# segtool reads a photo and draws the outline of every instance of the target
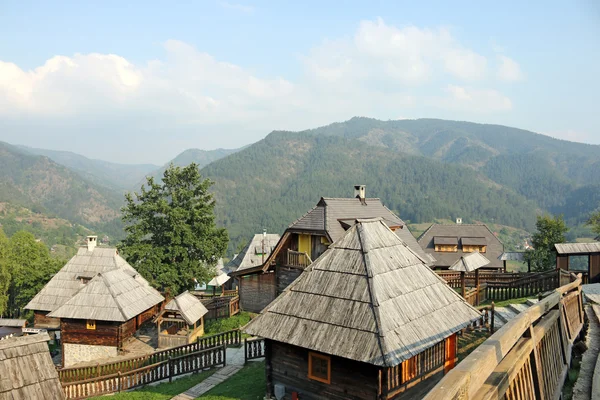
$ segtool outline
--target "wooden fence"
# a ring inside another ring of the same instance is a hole
[[[263,338],[253,338],[251,339],[244,339],[244,346],[245,362],[246,362],[252,359],[256,359],[260,358],[265,357],[265,342]]]
[[[474,287],[466,291],[464,298],[468,303],[474,306],[477,306],[488,300],[488,296],[487,291],[488,285],[485,283],[480,284],[479,288]]]
[[[66,400],[80,399],[128,390],[154,382],[167,379],[171,381],[173,377],[206,369],[220,365],[226,365],[226,345],[201,350],[176,357],[170,357],[166,360],[153,363],[149,365],[124,372],[91,378],[74,382],[61,382]]]
[[[498,301],[506,300],[537,295],[541,293],[553,290],[559,286],[561,274],[561,270],[554,270],[546,272],[526,275],[516,280],[508,282],[489,282],[487,289],[487,296],[489,300]]]
[[[217,319],[224,318],[228,318],[240,312],[239,301],[239,296],[224,296],[214,297],[207,299],[202,299],[201,301],[206,308],[207,308],[208,312],[204,317],[205,320]]]
[[[198,338],[197,342],[181,346],[171,348],[142,356],[134,357],[112,362],[81,367],[74,367],[57,369],[60,381],[64,383],[80,381],[115,374],[119,372],[123,373],[150,365],[162,362],[171,358],[177,358],[206,349],[220,346],[237,345],[241,345],[241,333],[238,329],[208,336]]]
[[[573,282],[560,287],[536,304],[519,314],[490,337],[444,377],[426,396],[426,400],[458,399],[465,400],[496,399],[558,399],[570,364],[572,347],[582,328],[584,319],[581,286],[581,275],[576,277],[572,275]]]
[[[528,275],[527,273],[512,273],[488,272],[480,271],[479,278],[480,283],[501,282],[511,282]],[[450,287],[457,288],[461,288],[461,274],[462,273],[448,270],[442,271],[434,271],[447,282]],[[465,283],[467,287],[475,287],[475,272],[465,273]]]
[[[312,263],[312,261],[307,253],[290,250],[288,249],[286,254],[287,254],[286,266],[295,267],[304,269],[305,268]]]

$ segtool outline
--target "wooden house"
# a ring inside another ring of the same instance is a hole
[[[314,399],[418,399],[456,364],[457,352],[457,333],[480,317],[480,313],[466,302],[426,265],[426,261],[417,254],[393,232],[382,218],[358,221],[317,260],[256,318],[245,327],[244,332],[265,338],[267,396],[287,394],[288,398]]]
[[[204,316],[209,312],[197,297],[186,291],[169,301],[159,315],[157,319],[158,335],[158,344],[160,348],[174,347],[192,343],[199,337],[204,334]]]
[[[323,254],[329,245],[340,239],[349,228],[353,226],[357,218],[373,218],[380,217],[390,229],[429,264],[433,262],[432,258],[425,254],[403,221],[383,204],[379,198],[365,198],[365,185],[355,186],[355,198],[321,198],[315,207],[290,225],[264,262],[255,266],[240,268],[230,274],[238,279],[241,308],[247,311],[259,312],[296,279],[309,264]]]
[[[504,263],[502,259],[504,252],[504,245],[489,228],[486,224],[466,224],[458,223],[456,224],[433,224],[419,237],[418,242],[424,251],[436,259],[431,268],[442,270],[447,269],[463,256],[474,252],[478,252],[484,255],[491,262],[482,269],[488,271],[492,270],[499,271],[504,270]]]
[[[21,336],[23,328],[25,328],[27,324],[27,320],[23,319],[10,319],[0,318],[0,339],[10,337]]]
[[[57,372],[50,355],[47,343],[50,339],[47,333],[39,334],[0,340],[0,400],[25,400],[29,399],[42,400],[60,400],[65,398]]]
[[[584,257],[588,257],[587,269],[583,271],[576,271],[578,272],[582,272],[584,276],[584,282],[591,283],[600,283],[600,242],[595,242],[591,243],[563,243],[555,244],[555,248],[557,256],[556,261],[556,265],[557,269],[562,269],[568,271],[572,270],[570,265],[569,258],[573,256]]]
[[[63,363],[64,367],[79,363],[104,358],[109,358],[117,356],[126,340],[134,334],[142,323],[152,318],[158,313],[160,305],[165,299],[154,289],[138,281],[121,269],[115,269],[97,275],[69,300],[57,309],[48,314],[49,317],[59,319],[61,324],[61,340]]]

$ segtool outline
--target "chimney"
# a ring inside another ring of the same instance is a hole
[[[357,198],[361,199],[361,201],[364,201],[365,199],[366,185],[355,185],[354,188],[354,197]]]
[[[93,251],[96,246],[97,242],[97,236],[87,236],[86,238],[86,242],[88,251]]]
[[[462,218],[456,218],[456,224],[462,224]]]

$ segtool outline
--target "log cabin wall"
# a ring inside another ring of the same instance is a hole
[[[118,346],[119,323],[115,322],[100,321],[96,321],[95,329],[87,329],[87,321],[74,319],[61,319],[61,339],[62,343],[82,344],[104,346]]]
[[[600,254],[590,254],[589,259],[589,283],[600,283]]]
[[[135,317],[123,323],[119,327],[119,333],[118,348],[122,348],[123,343],[129,338],[136,332],[138,327],[136,323],[136,317]]]
[[[37,328],[56,328],[56,329],[60,328],[61,323],[59,318],[54,318],[46,316],[50,311],[39,311],[35,310],[34,313],[34,327]]]
[[[292,398],[292,392],[297,392],[300,399],[321,400],[330,399],[334,400],[349,399],[353,400],[364,399],[376,399],[378,392],[378,368],[372,365],[341,358],[331,356],[331,384],[322,383],[308,378],[308,357],[309,351],[306,349],[278,342],[268,341],[270,348],[270,357],[272,369],[272,383],[285,385],[287,398]]]
[[[277,288],[277,295],[281,294],[298,276],[302,273],[302,269],[287,267],[279,265],[276,266]]]
[[[247,275],[240,277],[240,286],[239,291],[241,308],[245,311],[259,313],[266,306],[274,300],[276,296],[276,284],[275,273],[271,272]]]

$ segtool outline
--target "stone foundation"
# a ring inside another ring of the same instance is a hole
[[[68,367],[78,363],[86,362],[115,357],[118,355],[117,347],[107,346],[85,345],[79,344],[63,343],[64,361],[64,367]]]

